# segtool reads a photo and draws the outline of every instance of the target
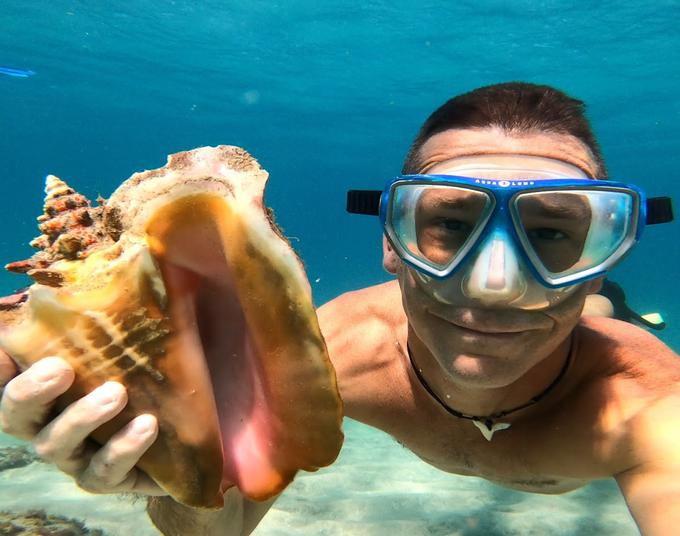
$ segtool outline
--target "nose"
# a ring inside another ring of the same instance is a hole
[[[526,292],[527,282],[520,268],[520,263],[517,252],[510,237],[504,232],[495,230],[481,245],[474,258],[470,260],[462,282],[463,293],[469,298],[487,305],[499,305],[510,304],[519,298]]]

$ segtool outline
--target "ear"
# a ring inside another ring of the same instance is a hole
[[[587,283],[588,287],[588,294],[597,294],[602,288],[605,277],[601,277],[592,280]]]
[[[396,275],[399,267],[401,263],[401,260],[392,247],[387,239],[383,234],[383,266],[386,271],[391,274]]]
[[[582,316],[593,316],[614,318],[615,314],[614,306],[608,298],[602,295],[597,294],[603,286],[604,276],[590,281],[587,284],[587,294],[582,312]]]

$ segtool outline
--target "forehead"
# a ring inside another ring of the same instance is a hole
[[[571,135],[542,132],[509,133],[499,128],[485,128],[481,129],[451,129],[437,134],[428,139],[420,149],[419,159],[422,164],[419,173],[434,173],[452,159],[468,156],[487,155],[528,155],[558,160],[580,169],[590,177],[597,177],[597,165],[589,149],[579,140]]]

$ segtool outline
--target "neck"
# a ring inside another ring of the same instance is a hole
[[[503,416],[503,420],[510,420],[523,409],[532,407],[553,391],[562,380],[571,362],[573,351],[573,334],[568,337],[549,355],[516,379],[506,385],[498,386],[479,385],[480,382],[460,381],[442,367],[420,341],[409,332],[408,348],[411,364],[409,368],[411,376],[424,389],[451,413],[459,417],[464,416],[484,417]]]

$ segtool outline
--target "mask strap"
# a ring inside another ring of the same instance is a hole
[[[646,225],[672,222],[674,218],[672,207],[672,201],[670,197],[654,197],[647,199],[646,208]]]
[[[379,215],[380,199],[383,191],[375,190],[349,190],[347,193],[346,212],[357,214],[371,215],[375,216]]]

